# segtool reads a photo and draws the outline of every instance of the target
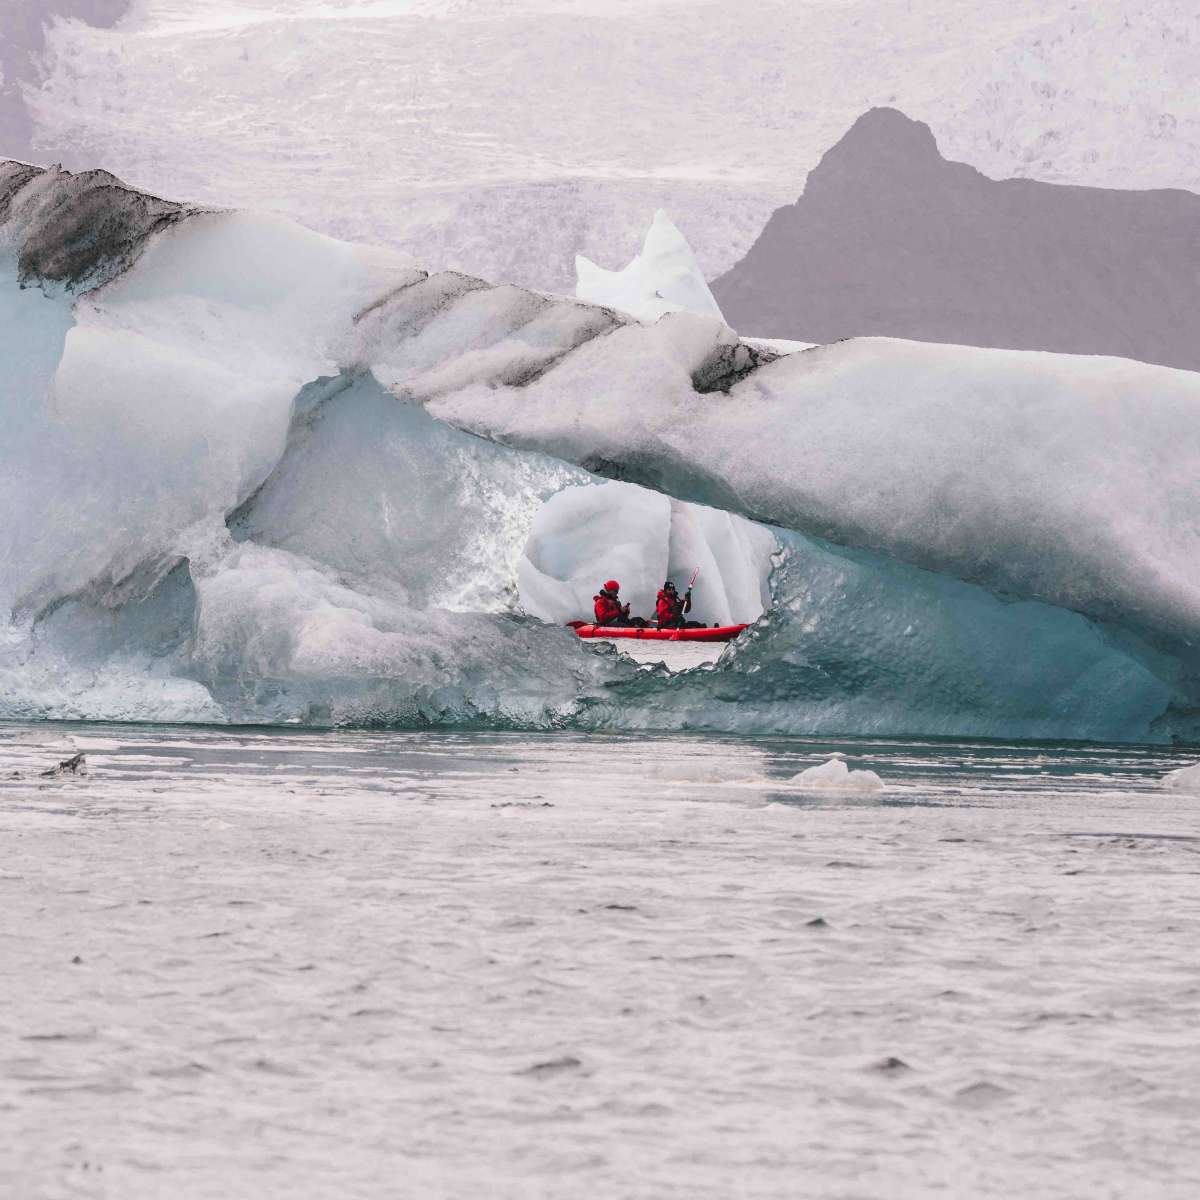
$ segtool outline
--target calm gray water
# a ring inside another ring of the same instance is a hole
[[[0,727],[0,1115],[0,1193],[23,1197],[570,1197],[1181,1196],[1200,1195],[1200,1061],[1195,1032],[1200,1023],[1200,797],[1162,788],[1163,775],[1200,757],[1158,748],[576,735],[365,733],[43,725]],[[835,753],[882,778],[879,792],[812,792],[795,777]],[[82,750],[89,774],[46,778],[39,772]]]

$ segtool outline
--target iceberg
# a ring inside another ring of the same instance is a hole
[[[668,312],[691,312],[725,321],[689,244],[664,210],[658,209],[645,239],[642,250],[622,271],[609,271],[598,266],[582,255],[575,256],[576,298],[583,302],[614,308],[644,321],[654,321]]]
[[[82,174],[0,165],[0,402],[6,429],[0,470],[0,716],[376,725],[457,724],[1184,740],[1198,736],[1199,557],[1200,375],[1126,361],[862,339],[786,355],[739,338],[714,316],[675,311],[648,325],[618,311],[449,272],[427,274],[401,255],[335,241],[270,215],[197,209],[140,194],[101,172]],[[645,604],[663,575],[700,566],[703,620],[758,619],[713,665],[677,673],[638,666],[609,646],[585,644],[562,625],[612,572]]]

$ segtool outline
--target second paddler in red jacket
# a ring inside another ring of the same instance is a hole
[[[656,605],[656,620],[659,628],[681,628],[685,626],[685,614],[691,611],[691,588],[681,598],[672,580],[667,580],[657,594]]]

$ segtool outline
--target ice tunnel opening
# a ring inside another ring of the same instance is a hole
[[[517,569],[517,590],[523,611],[557,625],[574,619],[591,620],[594,596],[604,580],[615,578],[621,583],[621,598],[630,604],[631,615],[649,620],[654,616],[656,592],[671,578],[682,593],[693,575],[697,576],[689,619],[711,626],[754,622],[771,606],[770,577],[779,542],[769,529],[729,512],[683,501],[632,483],[594,479],[568,485],[545,500],[533,517]]]

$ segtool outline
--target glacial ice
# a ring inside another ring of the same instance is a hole
[[[1164,740],[1200,734],[1196,641],[1200,625],[1195,469],[1200,460],[1200,378],[1116,359],[1076,359],[869,339],[778,357],[704,316],[676,312],[646,326],[612,311],[449,273],[427,276],[401,257],[334,242],[272,217],[159,208],[105,177],[22,173],[0,203],[0,398],[6,430],[1,467],[0,716],[403,724],[434,722]],[[587,646],[561,626],[611,573],[643,607],[666,571],[681,581],[699,565],[698,616],[711,621],[763,616],[711,666],[679,673],[637,667],[607,645]],[[21,265],[57,264],[52,281]]]
[[[582,302],[614,308],[644,321],[653,321],[669,312],[689,312],[724,319],[687,241],[665,212],[659,208],[645,238],[642,250],[622,271],[608,271],[598,266],[582,255],[576,255],[576,298]]]

